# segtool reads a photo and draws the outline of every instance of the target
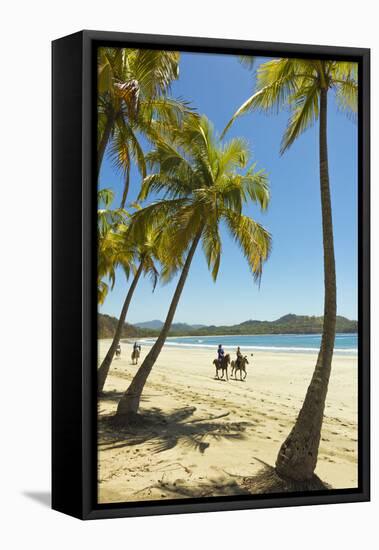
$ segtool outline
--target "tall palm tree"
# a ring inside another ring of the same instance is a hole
[[[171,82],[179,77],[179,52],[152,50],[116,48],[99,48],[98,59],[98,174],[108,144],[109,152],[114,164],[124,175],[124,186],[121,207],[125,206],[129,185],[130,166],[132,158],[144,177],[146,173],[145,160],[139,137],[141,133],[149,139],[154,139],[156,134],[155,125],[178,124],[189,110],[187,102],[167,97]]]
[[[256,203],[263,209],[267,207],[269,199],[268,181],[264,171],[256,171],[254,165],[241,172],[247,165],[249,157],[247,144],[242,139],[234,139],[224,145],[218,141],[208,120],[203,116],[201,119],[189,118],[181,130],[172,132],[172,142],[160,142],[148,156],[148,161],[156,172],[144,179],[140,198],[145,199],[152,193],[163,193],[163,198],[138,212],[133,225],[135,233],[143,235],[151,220],[164,219],[170,240],[170,253],[175,258],[186,258],[161,332],[133,379],[129,387],[119,402],[116,416],[123,421],[132,419],[138,411],[142,391],[168,335],[198,244],[201,242],[213,279],[217,278],[221,259],[222,245],[219,230],[220,224],[224,223],[232,237],[240,246],[255,279],[260,279],[263,264],[269,254],[271,240],[268,232],[254,220],[242,214],[242,205],[250,200]],[[170,277],[172,269],[166,275]]]
[[[285,152],[303,132],[319,119],[319,155],[323,245],[324,253],[324,318],[321,344],[314,372],[301,409],[295,424],[280,449],[276,462],[276,469],[279,475],[295,480],[304,481],[313,477],[316,466],[334,347],[336,318],[336,280],[332,212],[329,177],[327,137],[327,118],[328,96],[333,92],[341,109],[353,114],[357,111],[358,84],[357,79],[357,63],[320,60],[304,60],[283,58],[272,60],[262,64],[257,70],[257,90],[235,113],[224,132],[238,116],[254,109],[268,111],[284,107],[289,109],[291,113],[282,141],[281,152]]]

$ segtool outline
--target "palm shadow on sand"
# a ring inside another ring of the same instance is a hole
[[[113,415],[101,417],[98,423],[98,446],[103,450],[117,449],[132,446],[137,446],[149,442],[150,444],[149,450],[154,453],[163,452],[172,449],[180,443],[193,448],[203,454],[213,441],[226,440],[241,440],[245,438],[245,431],[247,427],[253,425],[251,422],[227,422],[223,420],[229,413],[207,418],[193,417],[196,407],[185,407],[166,414],[160,408],[152,408],[141,415],[138,423],[123,427],[115,424]]]
[[[199,482],[195,485],[190,485],[184,480],[177,480],[173,482],[161,480],[154,484],[143,489],[138,492],[143,492],[147,489],[151,490],[156,489],[168,499],[173,498],[177,499],[194,498],[203,498],[219,496],[238,496],[250,494],[248,490],[241,486],[237,479],[231,479],[227,475],[214,479],[210,479]]]
[[[109,391],[104,391],[99,394],[98,397],[101,401],[108,402],[114,401],[114,402],[118,403],[119,401],[123,396],[125,392],[121,391],[111,390]],[[142,395],[141,398],[141,402],[148,401],[150,396],[146,396]]]
[[[100,417],[98,424],[98,447],[104,451],[136,446],[149,443],[149,452],[160,453],[175,448],[179,443],[203,453],[208,449],[211,443],[223,440],[236,441],[246,439],[246,431],[248,427],[254,427],[258,424],[251,422],[232,422],[225,420],[229,414],[228,412],[220,415],[204,418],[193,416],[197,407],[185,407],[166,414],[160,408],[152,408],[140,415],[138,422],[127,426],[121,426],[115,422],[115,415]],[[161,481],[154,485],[149,486],[148,489],[160,489],[166,498],[191,498],[221,495],[255,495],[323,491],[331,488],[316,476],[305,482],[298,482],[279,477],[275,468],[256,457],[251,456],[253,460],[262,466],[255,476],[248,476],[233,475],[226,471],[224,476],[217,479],[207,480],[194,487],[187,484],[165,482]],[[116,399],[117,395],[111,395],[108,399]]]

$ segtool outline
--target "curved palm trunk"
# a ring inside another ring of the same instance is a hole
[[[336,313],[336,281],[334,247],[331,203],[329,179],[327,147],[327,90],[322,88],[320,98],[320,114],[319,137],[320,163],[320,179],[324,257],[324,283],[325,287],[324,304],[324,318],[321,345],[314,373],[306,394],[304,402],[292,431],[282,445],[276,461],[276,470],[279,475],[295,480],[302,481],[310,479],[313,475],[316,467],[326,398],[331,368],[335,337]]]
[[[108,116],[107,120],[102,137],[98,146],[97,157],[97,176],[99,176],[101,165],[110,136],[114,122],[115,117],[112,112]]]
[[[98,392],[102,392],[116,350],[119,343],[126,317],[130,304],[133,295],[139,279],[143,269],[143,261],[141,261],[127,294],[120,316],[112,343],[97,373],[98,387]]]
[[[118,417],[125,417],[125,419],[131,419],[136,415],[138,411],[142,392],[148,377],[158,357],[168,335],[183,288],[187,278],[192,260],[201,236],[201,230],[195,238],[191,246],[174,294],[165,322],[158,338],[141,365],[133,379],[129,387],[119,402],[116,415]]]

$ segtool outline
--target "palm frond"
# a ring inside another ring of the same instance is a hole
[[[253,275],[254,279],[260,281],[264,262],[268,259],[271,248],[271,237],[268,231],[249,217],[233,213],[229,211],[224,213],[224,217],[228,228],[232,237],[241,249],[247,261]]]
[[[263,169],[256,171],[256,163],[253,163],[247,171],[245,175],[241,177],[241,183],[244,193],[248,195],[252,201],[260,205],[261,210],[266,210],[268,206],[270,199],[269,179],[267,173]]]
[[[358,103],[358,85],[357,81],[349,78],[343,81],[335,82],[336,99],[338,106],[340,110],[346,113],[355,121],[357,117]]]
[[[303,86],[300,91],[292,96],[290,103],[292,113],[285,132],[282,139],[281,148],[281,154],[283,154],[306,129],[313,125],[318,118],[319,114],[319,99],[320,89],[318,83],[314,82],[309,86]]]
[[[240,108],[236,111],[226,126],[222,134],[222,138],[237,118],[253,110],[269,112],[277,112],[284,107],[294,94],[295,95],[304,85],[310,86],[316,82],[317,78],[316,70],[314,64],[305,60],[294,59],[290,58],[282,58],[269,61],[260,65],[257,71],[257,83],[255,93],[242,104]]]
[[[211,271],[211,274],[214,281],[216,281],[218,274],[220,265],[222,250],[222,246],[218,227],[218,223],[206,223],[202,235],[202,244],[205,256],[207,261],[208,267]]]
[[[245,55],[239,55],[238,57],[240,64],[249,70],[253,70],[255,62],[256,62],[256,58],[255,56]]]
[[[98,204],[101,205],[103,204],[105,208],[109,208],[113,201],[114,197],[114,191],[110,188],[103,188],[99,190],[97,195],[98,199]]]

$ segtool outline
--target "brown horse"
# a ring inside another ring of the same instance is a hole
[[[232,377],[234,373],[234,377],[236,380],[236,373],[238,369],[240,372],[240,381],[245,380],[246,376],[247,376],[246,365],[250,363],[248,361],[246,356],[243,357],[239,359],[241,360],[233,360],[231,363],[231,377]],[[242,371],[244,374],[243,380],[242,377]]]
[[[227,380],[228,380],[228,366],[230,363],[230,356],[231,355],[227,354],[221,360],[217,359],[214,359],[213,364],[215,365],[216,371],[216,379],[220,379],[218,375],[218,371],[221,370],[222,372],[221,379],[225,378],[224,377],[224,372]]]

